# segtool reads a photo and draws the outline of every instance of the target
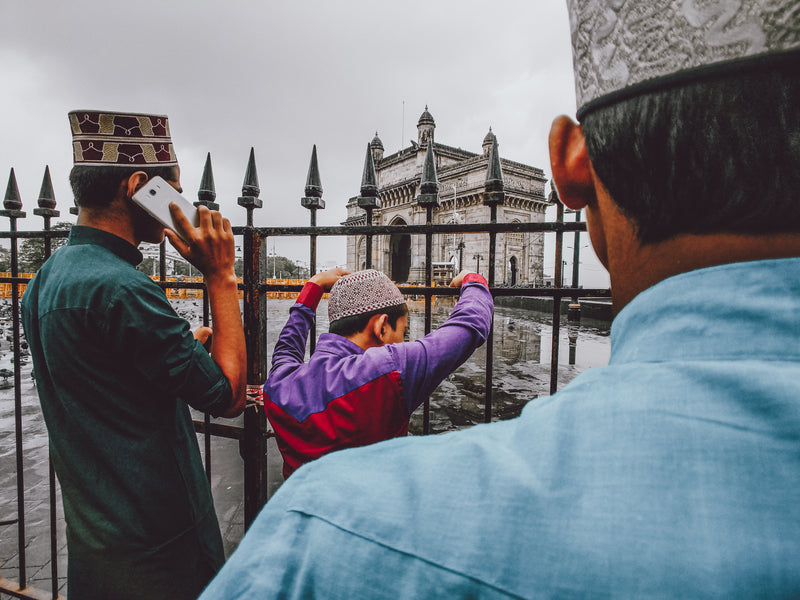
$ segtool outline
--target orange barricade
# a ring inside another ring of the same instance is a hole
[[[178,288],[166,287],[166,296],[171,299],[202,299],[203,290],[191,288]],[[303,286],[307,280],[302,279],[266,279],[265,283],[271,285],[292,285]],[[298,292],[278,291],[271,291],[266,293],[269,299],[294,299]],[[166,282],[183,282],[202,283],[202,277],[177,276],[166,276]],[[11,297],[12,283],[0,283],[0,298],[6,299]],[[19,273],[20,278],[30,279],[36,274],[32,273]],[[23,294],[27,284],[20,284],[20,298]],[[0,273],[0,277],[11,277],[11,273]],[[160,278],[156,276],[150,276],[154,282],[160,282]],[[243,298],[243,292],[239,291],[239,298]],[[238,283],[242,283],[242,278],[237,278]]]

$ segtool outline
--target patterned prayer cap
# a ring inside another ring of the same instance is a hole
[[[74,165],[137,167],[158,166],[174,166],[178,164],[171,139],[167,116],[86,110],[69,112],[69,118],[73,141]]]
[[[638,95],[704,78],[712,74],[754,69],[770,64],[800,60],[800,6],[796,0],[567,0],[570,19],[577,102],[579,119],[593,109]]]
[[[386,274],[373,269],[359,271],[342,277],[333,285],[330,293],[328,307],[329,323],[342,318],[366,313],[382,309],[405,304],[405,299],[397,287]]]

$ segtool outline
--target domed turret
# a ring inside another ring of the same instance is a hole
[[[370,143],[370,147],[373,155],[373,160],[376,162],[382,159],[384,152],[384,147],[381,140],[378,136],[378,132],[376,130],[375,136]]]
[[[492,128],[490,127],[488,132],[485,137],[482,143],[483,155],[487,157],[493,144],[496,140],[496,135],[492,132]]]
[[[418,132],[418,143],[420,148],[423,149],[427,147],[428,139],[433,140],[434,136],[435,122],[426,105],[424,111],[420,117],[417,124]]]

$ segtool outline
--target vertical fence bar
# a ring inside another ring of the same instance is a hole
[[[196,206],[204,206],[211,210],[219,210],[219,206],[215,201],[216,195],[210,151],[207,156],[203,171],[199,188],[197,194],[198,200],[193,204]],[[204,427],[203,435],[206,476],[210,484],[211,480],[212,460],[211,449],[210,414],[206,412],[203,417]],[[204,288],[202,291],[202,322],[204,326],[208,326],[210,318],[209,311],[209,305],[207,295]]]
[[[370,144],[368,143],[366,149],[366,154],[360,190],[360,195],[357,199],[357,204],[366,211],[366,225],[371,226],[373,222],[372,215],[373,210],[381,206],[378,196],[377,174],[376,173]],[[372,233],[366,234],[366,244],[365,269],[372,269]]]
[[[325,208],[325,203],[322,197],[323,190],[318,166],[316,146],[314,144],[310,161],[305,190],[305,195],[301,200],[301,204],[310,211],[310,227],[316,227],[316,210]],[[316,273],[316,268],[317,236],[312,233],[309,237],[309,278]],[[312,323],[309,335],[310,353],[313,354],[316,346],[316,318]]]
[[[48,450],[48,466],[50,541],[51,591],[51,596],[54,600],[58,597],[57,518],[56,477],[51,457]],[[48,165],[46,166],[38,201],[38,208],[34,209],[34,214],[43,218],[44,231],[49,232],[51,228],[51,219],[60,215],[59,211],[55,210],[56,204]],[[51,256],[52,250],[51,237],[45,236],[43,241],[44,253],[43,257],[45,261]]]
[[[425,287],[430,288],[432,284],[432,233],[429,229],[425,235]],[[424,296],[425,300],[424,334],[427,335],[432,330],[432,294],[427,290]],[[426,398],[423,405],[423,433],[426,435],[430,433],[430,399]],[[432,225],[432,205],[426,205],[426,225]]]
[[[248,400],[252,400],[244,414],[244,430],[240,448],[244,463],[244,517],[246,530],[251,525],[267,498],[266,416],[258,401],[265,376],[264,367],[265,361],[263,340],[265,321],[261,318],[265,307],[259,285],[261,278],[261,253],[262,245],[260,236],[253,226],[253,210],[262,207],[262,200],[258,197],[260,193],[253,148],[249,159],[241,196],[237,202],[247,210],[247,225],[244,232],[243,249],[244,260],[243,285],[244,327],[247,355],[247,376]]]
[[[484,404],[484,422],[488,423],[491,422],[493,403],[493,368],[494,346],[494,321],[492,316],[489,332],[486,343],[485,397]],[[496,259],[496,232],[489,232],[489,257],[488,282],[490,289],[494,287],[495,283],[496,269],[495,265]],[[490,223],[496,223],[497,215],[497,207],[494,203],[490,208]]]
[[[316,262],[317,236],[311,235],[309,238],[309,279],[312,275],[312,273],[316,273]],[[310,353],[313,354],[316,348],[317,332],[317,322],[315,318],[312,322],[309,335]],[[310,227],[316,227],[316,209],[310,209]]]
[[[572,285],[573,288],[579,288],[579,275],[580,253],[580,231],[576,230],[574,233],[573,250],[573,262]],[[577,210],[575,213],[575,221],[576,223],[580,222],[581,216],[581,211]]]
[[[433,140],[429,137],[420,183],[420,194],[418,200],[418,205],[426,209],[426,226],[431,227],[433,219],[433,208],[440,206],[438,178],[437,174]],[[433,233],[429,228],[425,234],[425,287],[429,289],[432,285],[432,243]],[[432,293],[426,289],[425,296],[425,334],[430,333],[432,325]],[[423,433],[428,434],[430,430],[430,400],[426,399],[423,406]]]
[[[550,395],[554,394],[557,390],[558,382],[559,354],[560,328],[561,306],[561,295],[554,295],[553,300],[552,332],[551,343],[551,364]],[[554,285],[557,290],[563,288],[563,231],[560,227],[556,233],[555,255],[554,266]],[[558,200],[557,205],[557,223],[563,226],[564,218],[564,206]],[[557,198],[557,193],[554,186],[553,191]]]
[[[503,176],[496,137],[494,138],[489,153],[487,165],[487,174],[483,202],[490,207],[490,223],[495,224],[497,220],[497,207],[503,203],[505,199]],[[494,323],[493,316],[486,344],[486,369],[485,392],[484,422],[491,422],[493,399],[493,365],[494,343]],[[496,232],[489,231],[489,258],[488,281],[490,289],[495,286],[496,264]]]
[[[17,493],[19,573],[20,587],[24,588],[27,584],[25,542],[25,518],[22,428],[21,376],[20,345],[19,282],[15,281],[11,284],[12,318],[12,339],[14,358],[14,395],[15,417],[15,437]],[[9,218],[9,230],[11,234],[10,245],[11,275],[15,280],[19,275],[17,237],[13,234],[17,233],[17,219],[25,217],[13,168],[10,174],[4,202],[4,209],[0,211],[0,216],[5,216]]]

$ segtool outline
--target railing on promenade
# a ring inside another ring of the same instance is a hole
[[[317,272],[317,243],[319,237],[362,237],[366,240],[366,268],[372,267],[374,237],[398,234],[425,237],[425,278],[422,286],[400,285],[401,292],[425,298],[425,334],[431,331],[432,303],[434,296],[456,296],[459,290],[435,285],[433,274],[433,236],[445,234],[486,234],[489,240],[488,281],[492,296],[552,297],[552,321],[550,393],[557,391],[562,298],[609,297],[609,290],[578,288],[576,277],[572,287],[562,287],[563,234],[573,232],[577,236],[587,229],[584,222],[564,222],[564,211],[559,203],[556,222],[540,223],[497,223],[497,207],[504,201],[503,184],[496,147],[491,150],[484,202],[491,209],[489,223],[433,224],[434,210],[439,206],[436,173],[427,163],[420,182],[419,206],[425,209],[425,225],[372,225],[372,211],[381,207],[372,159],[368,148],[358,205],[366,211],[366,226],[316,226],[316,211],[325,208],[314,149],[302,204],[311,212],[309,227],[254,227],[253,211],[262,207],[254,157],[252,150],[238,204],[246,210],[246,224],[233,227],[234,235],[242,240],[244,267],[240,286],[247,351],[248,406],[240,425],[212,421],[208,414],[194,425],[202,433],[206,471],[210,480],[212,465],[211,438],[216,436],[238,440],[243,464],[244,484],[243,495],[245,528],[251,523],[267,499],[267,441],[271,436],[261,404],[261,387],[267,373],[267,303],[274,294],[296,294],[302,287],[302,281],[282,282],[267,279],[267,243],[270,237],[308,237],[309,273]],[[29,536],[26,527],[26,511],[21,368],[24,352],[18,303],[31,274],[20,274],[18,241],[34,238],[43,239],[43,259],[51,255],[52,239],[64,239],[68,232],[51,229],[51,219],[58,216],[48,169],[34,214],[43,217],[43,228],[36,231],[18,231],[17,220],[25,217],[12,168],[1,217],[8,218],[8,231],[0,231],[0,239],[7,239],[10,246],[10,273],[0,276],[0,293],[7,292],[11,302],[11,341],[13,349],[14,408],[17,504],[15,519],[0,513],[0,530],[16,525],[18,582],[3,579],[0,571],[0,593],[19,598],[55,598],[66,574],[58,572],[57,497],[53,467],[49,464],[49,593],[31,585],[26,562]],[[555,235],[555,287],[508,287],[498,284],[495,271],[497,235],[512,233],[549,233]],[[188,277],[181,280],[168,276],[164,244],[159,251],[158,284],[172,295],[185,293],[202,300],[202,323],[209,324],[210,312],[202,280]],[[492,421],[493,335],[491,331],[486,348],[484,422]],[[217,209],[209,156],[196,202]],[[423,433],[430,432],[430,402],[423,405]],[[317,335],[315,327],[311,332],[309,346],[313,353]],[[433,152],[430,148],[427,156],[432,160]],[[0,569],[5,559],[0,555]]]

